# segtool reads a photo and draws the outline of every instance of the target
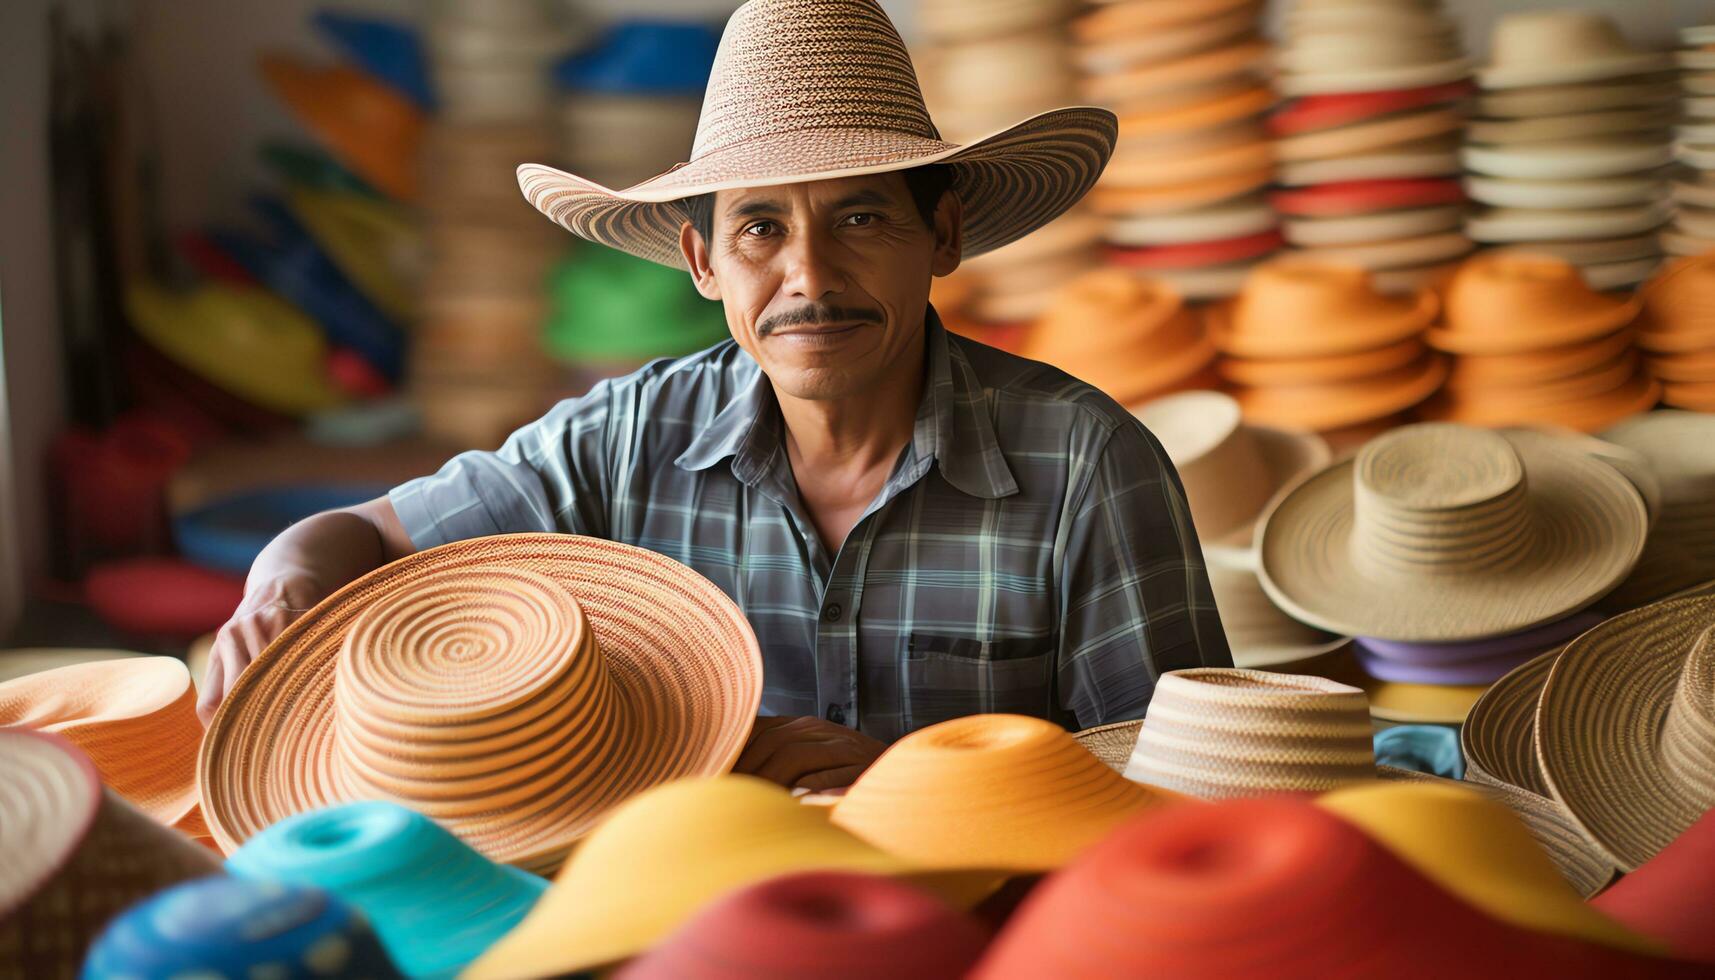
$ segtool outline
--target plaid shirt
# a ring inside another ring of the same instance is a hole
[[[1232,664],[1179,480],[1159,442],[1107,396],[1061,372],[949,334],[931,309],[926,321],[927,382],[913,433],[890,477],[836,554],[827,553],[799,500],[772,388],[753,359],[730,341],[681,360],[656,362],[565,402],[512,435],[498,451],[461,453],[433,475],[394,488],[390,500],[418,549],[490,533],[554,531],[600,536],[664,553],[711,579],[742,607],[760,640],[765,664],[764,713],[823,717],[887,741],[947,718],[982,712],[1016,712],[1078,728],[1142,717],[1161,671]]]

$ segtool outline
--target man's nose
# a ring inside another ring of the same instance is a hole
[[[845,277],[836,264],[834,253],[837,247],[826,233],[808,232],[790,237],[784,255],[786,266],[783,286],[790,296],[814,300],[841,293],[846,287]]]

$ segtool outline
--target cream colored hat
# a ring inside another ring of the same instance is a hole
[[[1269,669],[1298,663],[1331,653],[1347,645],[1349,638],[1328,633],[1300,623],[1280,611],[1261,589],[1251,560],[1242,563],[1221,557],[1210,557],[1207,562],[1207,574],[1235,666],[1247,669]]]
[[[1487,89],[1504,89],[1583,82],[1668,70],[1675,66],[1671,54],[1638,50],[1627,43],[1612,20],[1605,15],[1583,10],[1542,10],[1507,15],[1498,22],[1491,37],[1491,63],[1477,72],[1478,81]]]
[[[1493,206],[1516,208],[1597,208],[1655,203],[1666,196],[1667,183],[1664,176],[1653,174],[1580,179],[1538,180],[1467,175],[1464,184],[1467,192],[1473,200]]]
[[[964,210],[964,252],[968,258],[1023,237],[1066,211],[1088,191],[1104,168],[1118,135],[1114,114],[1099,108],[1067,108],[1044,113],[965,146],[945,141],[929,117],[908,52],[888,17],[874,0],[749,0],[730,17],[717,52],[689,162],[618,192],[539,163],[519,167],[519,186],[534,206],[577,235],[665,265],[684,267],[678,241],[684,214],[677,201],[718,190],[783,184],[901,171],[928,164],[949,164]]]
[[[1469,170],[1493,176],[1537,180],[1597,178],[1631,174],[1666,165],[1674,159],[1673,147],[1664,141],[1631,137],[1627,138],[1564,140],[1501,146],[1469,143],[1462,151],[1462,158]]]
[[[1236,400],[1215,391],[1191,391],[1162,397],[1138,407],[1133,413],[1162,444],[1178,472],[1203,547],[1249,552],[1255,524],[1271,498],[1292,480],[1327,463],[1331,453],[1324,439],[1312,433],[1245,424]]]
[[[1333,632],[1409,642],[1452,642],[1512,633],[1554,620],[1588,606],[1616,585],[1639,560],[1649,518],[1641,493],[1617,469],[1578,450],[1539,440],[1511,441],[1501,434],[1459,425],[1428,423],[1399,428],[1368,443],[1357,454],[1296,485],[1276,506],[1259,531],[1259,573],[1264,588],[1276,603],[1300,620]]]

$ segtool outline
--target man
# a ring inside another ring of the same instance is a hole
[[[1108,397],[1058,371],[949,335],[927,302],[932,277],[952,273],[963,257],[1013,241],[1064,212],[1093,185],[1112,149],[1117,123],[1104,109],[1059,109],[965,148],[942,142],[928,118],[908,56],[887,18],[871,0],[752,0],[733,15],[721,44],[690,162],[620,193],[538,165],[519,169],[532,203],[578,235],[688,270],[702,296],[722,302],[733,340],[676,362],[658,362],[559,405],[492,453],[469,453],[373,502],[303,521],[274,540],[251,569],[243,608],[219,633],[203,694],[209,713],[251,659],[299,613],[357,576],[414,550],[479,535],[541,530],[596,535],[650,548],[692,566],[732,596],[751,619],[765,655],[764,713],[737,767],[787,785],[819,789],[848,785],[893,739],[931,723],[974,712],[1023,712],[1079,728],[1142,716],[1161,671],[1230,662],[1179,480],[1158,442]]]

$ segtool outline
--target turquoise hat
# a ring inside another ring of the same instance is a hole
[[[393,803],[360,802],[325,808],[283,819],[251,839],[228,859],[227,868],[237,876],[321,887],[354,906],[370,919],[389,953],[407,975],[420,978],[451,977],[522,920],[549,883],[522,870],[494,864],[427,817]]]
[[[80,971],[81,980],[163,980],[194,977],[200,980],[250,980],[259,976],[287,980],[387,980],[401,976],[361,914],[321,889],[216,876],[183,883],[135,905],[111,922],[91,947]]]
[[[685,355],[713,345],[729,336],[722,304],[702,299],[685,272],[650,262],[604,246],[581,244],[552,269],[549,280],[551,310],[546,329],[546,346],[556,357],[570,361],[637,361]]]

